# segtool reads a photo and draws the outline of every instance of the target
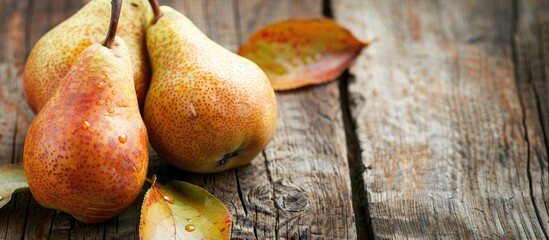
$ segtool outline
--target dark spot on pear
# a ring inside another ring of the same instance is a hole
[[[233,152],[225,154],[222,159],[218,161],[218,166],[225,167],[225,166],[230,160],[232,158],[238,155],[238,151],[233,151]]]

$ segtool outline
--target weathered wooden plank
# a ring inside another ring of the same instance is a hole
[[[362,152],[361,156],[362,182],[365,189],[362,199],[375,237],[385,239],[428,238],[518,238],[540,239],[546,237],[548,218],[536,214],[536,206],[548,198],[539,182],[547,171],[547,154],[544,142],[539,137],[539,120],[521,102],[522,87],[516,85],[511,40],[513,25],[513,6],[511,2],[491,1],[350,1],[336,0],[332,3],[336,19],[348,27],[362,39],[379,39],[362,54],[351,70],[349,93],[351,112]]]
[[[266,204],[264,213],[276,218],[276,223],[263,220],[260,214],[256,220],[263,225],[274,225],[274,237],[285,239],[352,239],[357,238],[352,208],[349,170],[346,159],[345,135],[341,115],[340,99],[338,86],[336,82],[321,86],[306,88],[294,91],[277,93],[279,116],[277,133],[273,141],[265,151],[265,172],[261,172],[262,177],[269,179],[269,184],[240,181],[243,196],[249,196],[255,183],[266,193],[272,194],[273,207]],[[238,1],[241,41],[246,39],[253,31],[276,20],[291,18],[309,18],[321,16],[322,10],[321,1]],[[245,197],[247,210],[257,208],[257,204]]]
[[[0,163],[11,163],[15,161],[14,150],[14,143],[16,139],[18,130],[17,127],[17,120],[21,112],[19,104],[22,97],[20,79],[20,72],[22,66],[24,51],[24,28],[26,8],[26,2],[8,1],[3,1],[0,10],[2,14],[0,26],[0,120]]]
[[[48,236],[50,236],[50,227],[55,215],[55,210],[47,209],[39,205],[35,200],[31,198],[31,202],[27,208],[28,213],[27,222],[28,223],[24,232],[24,239],[47,239]],[[21,239],[21,237],[18,238]]]
[[[142,202],[146,191],[145,188],[137,198],[134,203],[114,220],[106,224],[105,225],[105,239],[139,239],[139,230],[140,217]]]
[[[528,176],[530,183],[529,189],[530,195],[539,224],[543,227],[545,238],[549,238],[549,164],[547,155],[549,130],[549,2],[537,0],[515,1],[515,29],[513,29],[513,48],[517,82],[524,113],[527,116],[524,123],[528,133],[529,154],[528,163]]]
[[[19,162],[17,151],[25,130],[23,126],[19,126],[19,123],[25,122],[26,118],[24,114],[24,103],[20,78],[20,73],[22,68],[25,51],[25,44],[24,46],[25,35],[24,28],[27,4],[27,1],[1,1],[0,6],[0,117],[0,164],[12,163]],[[27,209],[30,199],[30,195],[28,192],[19,194],[13,198],[9,204],[0,209],[0,239],[20,239],[27,225],[26,219]]]

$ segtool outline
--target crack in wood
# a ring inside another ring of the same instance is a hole
[[[276,193],[275,184],[273,181],[272,174],[270,168],[269,169],[268,159],[266,155],[265,151],[262,151],[263,156],[265,160],[265,164],[267,176],[270,183],[271,183],[272,189],[273,198],[273,202],[275,202],[277,198]],[[279,239],[278,234],[279,227],[278,225],[280,221],[280,214],[278,209],[276,208],[275,207],[275,212],[276,220],[274,232],[275,232],[275,239]]]
[[[524,116],[523,122],[523,126],[525,134],[525,139],[528,150],[527,155],[527,174],[529,185],[529,193],[530,201],[531,201],[538,221],[541,227],[541,229],[546,239],[549,239],[549,236],[547,232],[544,228],[543,226],[544,226],[542,218],[540,214],[540,211],[538,207],[538,203],[535,200],[534,192],[533,188],[533,184],[531,161],[531,151],[532,151],[528,134],[528,127],[526,123],[526,111],[524,108],[523,101],[521,97],[521,105]],[[531,86],[531,84],[527,85]]]
[[[549,141],[548,137],[549,129],[549,119],[545,119],[544,115],[544,111],[540,92],[541,90],[536,87],[534,81],[534,94],[536,101],[536,107],[538,110],[538,115],[540,123],[541,123],[542,135],[545,146],[546,153],[549,154]],[[545,46],[546,43],[549,43],[549,38],[545,39],[544,37],[549,37],[549,20],[546,20],[546,22],[542,22],[539,27],[538,32],[539,36],[537,39],[539,46],[538,46],[540,61],[542,66],[548,66],[549,62],[546,62],[546,57],[549,57],[545,55],[545,48],[549,49],[549,46]],[[540,71],[541,79],[546,80],[545,84],[549,85],[546,81],[549,81],[546,71]],[[549,94],[549,86],[546,90]],[[549,107],[546,107],[546,110],[549,110]],[[549,162],[549,158],[547,158],[548,164]]]
[[[367,197],[364,193],[365,186],[361,177],[364,167],[360,157],[361,151],[356,134],[356,130],[351,113],[348,92],[350,74],[347,69],[338,79],[339,80],[339,84],[341,111],[342,118],[345,131],[347,151],[347,159],[349,167],[349,172],[351,183],[351,190],[353,209],[356,230],[358,239],[373,239],[371,222],[369,218],[369,214]],[[324,16],[330,18],[334,18],[332,4],[332,0],[322,0],[322,11]]]
[[[340,83],[339,84],[342,113],[346,137],[347,153],[347,158],[350,170],[350,174],[352,193],[353,206],[356,224],[358,239],[372,239],[374,238],[369,211],[365,184],[362,179],[362,175],[366,169],[371,169],[371,166],[365,167],[361,157],[362,152],[356,132],[356,128],[351,111],[351,107],[352,103],[349,98],[349,82],[352,77],[347,70],[339,78]]]
[[[549,147],[547,144],[547,139],[544,127],[544,122],[542,116],[542,111],[537,90],[534,84],[533,70],[528,62],[528,58],[525,58],[526,62],[524,67],[520,70],[519,51],[519,41],[518,26],[520,17],[519,14],[519,5],[518,0],[510,0],[512,7],[512,17],[510,37],[511,43],[513,64],[515,69],[515,79],[518,86],[525,85],[526,91],[531,91],[533,94],[533,101],[535,105],[535,110],[538,114],[537,119],[542,130],[542,135],[545,146],[546,154],[548,154],[547,150]],[[524,138],[527,148],[527,175],[529,191],[529,198],[532,204],[536,218],[545,239],[549,239],[549,236],[543,222],[538,205],[535,198],[532,173],[532,152],[533,151],[529,137],[529,133],[527,121],[527,110],[525,106],[525,101],[522,91],[519,90],[517,94],[519,98],[519,104],[523,115],[522,122],[524,134]],[[526,79],[521,79],[519,72],[524,70]]]

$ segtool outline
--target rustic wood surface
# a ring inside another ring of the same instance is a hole
[[[474,1],[400,0],[298,0],[269,1],[265,0],[165,0],[160,2],[180,10],[213,40],[234,52],[254,30],[274,21],[289,18],[333,17],[363,40],[377,39],[336,82],[278,94],[279,116],[277,133],[273,141],[252,164],[238,169],[211,175],[192,174],[169,167],[152,150],[149,174],[157,174],[160,181],[183,180],[202,186],[222,200],[233,215],[232,239],[407,239],[411,238],[522,239],[547,239],[549,232],[549,162],[548,158],[549,112],[549,0]],[[25,133],[34,116],[25,103],[20,78],[26,56],[42,35],[78,10],[88,0],[0,0],[0,164],[21,162]],[[14,195],[11,202],[0,210],[0,239],[138,239],[138,224],[142,195],[120,216],[104,224],[86,225],[62,212],[41,207],[28,191]]]
[[[362,54],[350,71],[349,104],[360,151],[359,176],[361,211],[368,216],[371,236],[383,239],[433,238],[532,239],[543,239],[548,237],[549,222],[548,167],[546,138],[548,97],[547,80],[547,52],[549,5],[547,1],[491,1],[438,1],[434,0],[414,1],[335,0],[332,4],[335,17],[362,39],[379,39]]]

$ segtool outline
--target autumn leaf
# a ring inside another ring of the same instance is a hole
[[[333,80],[351,65],[353,61],[369,43],[359,41],[347,30],[334,21],[327,19],[312,19],[310,20],[288,20],[272,24],[255,32],[239,50],[238,54],[255,62],[267,75],[272,85],[275,90],[289,90],[313,84],[318,84]]]
[[[12,194],[16,191],[21,189],[28,188],[28,185],[24,173],[23,166],[20,164],[11,164],[5,165],[0,166],[0,208],[6,205],[11,199]]]
[[[157,239],[229,239],[230,235],[231,220],[231,216],[224,204],[214,196],[203,189],[199,187],[189,183],[178,181],[173,181],[165,185],[159,185],[154,180],[151,187],[146,193],[141,212],[141,217],[139,233],[142,240]]]

